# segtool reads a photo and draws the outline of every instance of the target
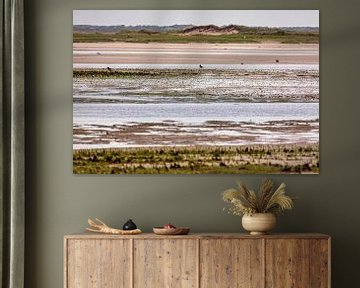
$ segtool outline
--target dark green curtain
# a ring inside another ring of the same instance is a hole
[[[23,20],[23,0],[2,0],[1,5],[1,19],[0,23],[1,33],[0,47],[2,55],[0,62],[0,73],[1,77],[0,84],[1,93],[0,106],[1,115],[0,122],[0,168],[1,172],[0,181],[0,207],[1,211],[0,218],[0,254],[1,260],[0,275],[1,287],[5,288],[17,288],[24,287],[24,233],[25,227],[24,223],[25,203],[25,172],[24,153],[25,149],[24,134],[24,47]]]

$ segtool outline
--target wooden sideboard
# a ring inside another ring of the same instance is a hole
[[[330,237],[322,234],[274,234],[262,236],[252,236],[245,234],[192,234],[184,236],[160,236],[153,234],[144,234],[133,236],[119,236],[91,234],[65,235],[64,244],[64,288],[173,288],[177,287],[186,288],[291,288],[327,288],[331,287],[330,262]]]

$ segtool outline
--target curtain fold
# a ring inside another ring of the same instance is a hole
[[[1,68],[1,83],[0,87],[1,91],[0,107],[1,115],[0,123],[1,125],[0,138],[1,142],[0,161],[1,174],[0,179],[0,203],[1,207],[0,224],[0,237],[1,245],[0,250],[1,262],[0,273],[1,287],[12,288],[19,288],[24,287],[24,261],[25,203],[25,141],[24,137],[25,133],[24,126],[25,107],[24,90],[24,40],[23,17],[23,0],[2,0],[1,5],[1,38],[0,47],[2,55],[0,60]]]

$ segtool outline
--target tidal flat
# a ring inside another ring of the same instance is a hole
[[[235,102],[319,102],[319,65],[241,65],[214,65],[204,69],[195,68],[193,65],[187,66],[180,65],[167,68],[160,65],[153,65],[149,68],[110,68],[74,68],[73,75],[73,86],[74,90],[73,97],[73,103],[170,103],[185,102],[189,103],[200,102],[214,103]]]
[[[253,64],[219,65],[213,64],[200,68],[193,65],[162,65],[152,64],[148,67],[125,66],[121,65],[74,68],[73,77],[73,173],[98,174],[142,174],[251,173],[319,173],[319,72],[318,65],[278,64],[261,65]]]

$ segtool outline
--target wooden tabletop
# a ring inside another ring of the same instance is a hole
[[[245,233],[190,233],[187,235],[157,235],[153,233],[144,233],[136,235],[115,235],[96,233],[85,232],[83,233],[71,234],[63,236],[66,239],[130,239],[167,239],[171,238],[194,239],[214,238],[231,239],[254,238],[261,239],[323,239],[328,239],[331,237],[329,235],[317,233],[293,233],[279,234],[275,233],[263,235],[252,235]]]

